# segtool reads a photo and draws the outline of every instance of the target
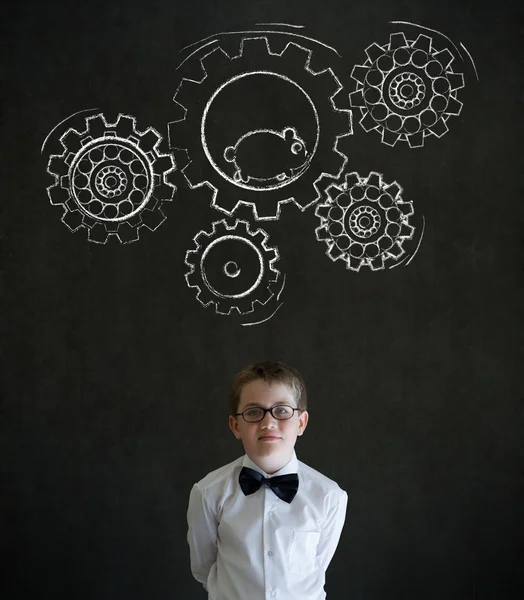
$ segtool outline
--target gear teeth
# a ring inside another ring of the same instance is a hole
[[[220,45],[228,56],[233,60],[235,58],[240,56],[240,40],[235,36],[225,36],[220,39]]]
[[[402,223],[400,234],[399,233],[399,238],[406,239],[412,239],[414,235],[415,229],[415,228],[407,223]]]
[[[346,174],[345,178],[345,182],[346,190],[348,190],[355,185],[362,185],[361,180],[357,172],[351,172]]]
[[[267,287],[263,287],[260,292],[260,296],[256,298],[257,299],[253,302],[257,302],[263,306],[264,305],[272,298],[274,294],[273,293],[270,289],[268,285]]]
[[[391,51],[403,47],[407,47],[408,43],[406,38],[403,32],[399,32],[397,33],[393,33],[390,35],[389,48]]]
[[[463,103],[459,101],[459,100],[452,97],[450,97],[448,103],[448,105],[445,112],[448,114],[458,116],[461,112],[463,105]]]
[[[368,72],[369,72],[369,67],[361,65],[355,65],[352,70],[351,77],[358,82],[363,85],[365,82],[366,77]]]
[[[363,95],[362,90],[357,90],[349,94],[350,101],[350,105],[353,107],[366,107],[366,103],[365,103]]]
[[[437,59],[441,63],[445,70],[448,70],[451,64],[454,60],[454,56],[448,48],[446,48],[433,54],[433,57]]]
[[[321,225],[315,229],[316,239],[319,241],[326,241],[331,242],[331,237],[327,229],[327,225]]]
[[[423,34],[419,34],[415,41],[413,42],[412,47],[418,49],[422,50],[429,54],[431,53],[432,45],[432,38]]]
[[[413,202],[411,201],[407,201],[405,202],[398,202],[397,204],[397,208],[401,211],[404,218],[406,218],[414,215],[414,211]]]
[[[451,73],[447,75],[447,76],[450,83],[450,87],[451,91],[455,91],[464,87],[464,77],[462,73]]]
[[[160,176],[165,173],[167,174],[169,170],[174,168],[174,162],[171,155],[160,155],[157,159],[154,164],[154,172]]]
[[[255,234],[252,239],[258,243],[260,246],[264,245],[267,240],[267,235],[264,235],[263,231],[259,229]],[[247,232],[247,227],[246,229],[246,234]]]
[[[159,143],[162,138],[158,132],[152,128],[148,128],[141,137],[139,144],[140,149],[146,153],[146,154],[154,149]]]
[[[160,209],[154,210],[156,211],[145,209],[141,214],[141,218],[144,225],[152,231],[156,230],[166,219],[164,213]]]
[[[176,190],[176,187],[165,183],[161,183],[154,188],[154,196],[157,200],[164,201],[172,201]]]
[[[431,127],[429,129],[433,134],[439,138],[449,131],[449,130],[445,121],[441,118]]]
[[[70,230],[70,231],[74,232],[83,225],[83,221],[82,214],[79,210],[72,211],[65,211],[61,219],[61,220]]]
[[[69,199],[70,195],[68,190],[60,187],[58,185],[54,185],[47,188],[49,198],[52,205],[58,205],[66,203]]]
[[[395,241],[394,243],[388,251],[387,254],[391,256],[395,259],[398,260],[404,253],[405,255],[405,251],[398,241]]]
[[[267,197],[269,198],[265,198],[263,202],[257,203],[256,207],[254,207],[254,211],[256,220],[274,220],[278,219],[279,211],[279,204],[282,204],[287,201],[282,200],[278,201],[273,198]]]
[[[81,134],[74,129],[70,129],[61,137],[61,141],[64,147],[67,151],[75,154],[80,151],[82,147],[81,140]]]
[[[135,128],[136,122],[134,118],[128,115],[119,114],[118,119],[115,125],[115,131],[116,135],[123,138],[127,138],[133,136],[137,133]]]
[[[116,234],[121,243],[125,244],[134,242],[139,240],[139,235],[137,227],[131,227],[130,223],[125,222],[120,224],[117,234]]]
[[[386,129],[383,129],[382,134],[382,142],[386,145],[390,146],[394,146],[396,143],[400,138],[400,134],[392,132]]]
[[[186,109],[190,107],[195,109],[195,98],[198,98],[198,95],[196,91],[198,88],[199,83],[191,81],[192,80],[183,79],[179,87],[175,93],[173,100],[177,103],[182,107]]]
[[[192,161],[185,167],[182,172],[188,181],[191,188],[198,187],[198,186],[202,179],[202,172],[200,166],[196,162]]]
[[[370,172],[368,177],[365,181],[366,186],[375,186],[382,190],[383,186],[383,182],[381,174],[376,172]]]
[[[366,48],[365,52],[368,57],[372,64],[373,63],[381,56],[385,53],[382,47],[375,43],[373,43],[367,48]],[[366,73],[367,71],[369,69],[366,69]]]
[[[329,212],[331,208],[332,204],[318,204],[315,210],[315,215],[318,216],[323,219],[328,219]]]
[[[410,147],[413,148],[423,147],[424,143],[424,136],[422,131],[419,132],[411,135],[407,135],[407,140]]]
[[[255,37],[243,38],[240,44],[240,56],[244,56],[247,51],[248,54],[255,53],[256,56],[259,53],[272,54],[269,44],[268,39],[262,36],[263,37]]]
[[[187,60],[177,67],[178,75],[180,80],[191,80],[197,82],[201,82],[205,79],[206,75],[205,71],[200,61],[192,60]]]
[[[101,137],[103,137],[104,133],[107,129],[108,125],[103,116],[103,114],[97,114],[86,119],[86,123],[87,127],[86,132],[94,139]]]
[[[239,232],[237,231],[239,231],[247,237],[249,234],[249,227],[247,222],[242,220],[237,220],[229,227],[227,228],[231,231]],[[261,230],[257,230],[257,234],[261,233]],[[263,240],[262,241],[265,239],[262,233]]]
[[[105,244],[107,241],[109,235],[106,229],[102,223],[95,223],[88,231],[88,238],[90,242]]]
[[[363,262],[360,258],[357,258],[351,255],[349,255],[346,260],[346,264],[347,268],[357,272],[359,272]]]
[[[384,255],[381,254],[367,262],[371,270],[374,271],[382,270],[385,268],[384,263]]]
[[[311,72],[309,68],[308,69],[311,56],[311,51],[304,48],[293,42],[287,44],[282,56],[285,56],[286,60],[289,60],[292,65],[299,69],[306,69]]]
[[[219,46],[212,50],[200,59],[201,64],[206,76],[216,70],[220,72],[229,68],[231,59],[225,51]]]
[[[350,135],[353,133],[351,124],[352,118],[351,106],[350,97],[347,91],[343,87],[339,87],[339,89],[332,95],[331,100],[334,110],[343,112],[347,113],[350,121],[350,125],[349,132],[343,135]],[[341,86],[340,82],[337,80],[339,85]]]
[[[378,125],[369,112],[366,112],[362,119],[360,120],[360,124],[363,129],[367,132],[377,128],[379,126]],[[390,131],[388,130],[383,130],[386,131]]]
[[[212,207],[230,216],[234,213],[238,206],[241,201],[224,192],[220,196],[216,195],[211,204]],[[216,202],[218,197],[219,203]]]
[[[50,174],[55,175],[59,177],[63,176],[67,174],[69,170],[67,166],[64,162],[61,156],[57,155],[51,155],[49,159],[47,169]]]
[[[318,86],[322,88],[323,92],[327,97],[332,98],[341,91],[341,84],[331,70],[327,69],[327,70],[321,72],[316,75],[316,81]]]
[[[175,121],[168,123],[168,142],[169,148],[179,148],[181,143],[182,145],[187,138],[188,134],[188,129],[186,120],[185,119],[179,121]],[[186,170],[185,169],[189,163],[189,157],[188,159],[182,170]]]
[[[231,314],[232,308],[233,307],[229,307],[226,303],[220,301],[216,301],[215,303],[216,309],[215,309],[217,313],[225,316],[229,316]],[[235,307],[236,309],[239,313],[240,315],[240,311]],[[205,305],[208,307],[209,303]]]
[[[330,248],[329,247],[326,253],[333,261],[337,260],[341,258],[345,255],[345,252],[341,250],[334,244],[332,244]]]
[[[389,185],[384,186],[384,191],[385,191],[392,196],[395,200],[399,200],[403,191],[403,188],[395,181]],[[410,203],[406,203],[404,204],[408,204]]]

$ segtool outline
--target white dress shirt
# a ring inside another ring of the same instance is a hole
[[[191,569],[193,575],[204,587],[210,600],[325,600],[325,572],[336,550],[345,520],[348,496],[335,482],[297,459],[294,451],[290,462],[272,476],[298,472],[299,482],[298,492],[290,504],[279,498],[269,486],[263,485],[256,493],[245,496],[239,484],[240,471],[244,465],[270,477],[245,454],[234,461],[210,473],[192,486],[187,514]]]

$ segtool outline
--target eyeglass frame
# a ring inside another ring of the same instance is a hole
[[[259,406],[253,406],[246,408],[243,412],[234,414],[234,416],[238,416],[242,415],[245,422],[250,423],[254,423],[262,421],[265,417],[267,412],[270,412],[271,416],[275,419],[280,421],[283,420],[290,420],[294,415],[294,411],[302,411],[306,409],[295,408],[289,405],[281,404],[277,404],[270,408],[266,409]],[[293,412],[292,416],[287,419],[280,419],[277,417],[275,417],[272,411],[276,408],[281,406],[285,406],[291,408]],[[263,410],[263,415],[261,419],[254,421],[249,421],[244,417],[244,413],[255,408]]]

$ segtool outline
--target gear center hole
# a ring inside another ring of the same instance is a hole
[[[403,98],[411,98],[414,94],[414,89],[412,85],[407,83],[403,84],[400,90],[400,93]]]
[[[224,265],[223,270],[223,272],[229,277],[233,278],[237,277],[240,273],[240,269],[235,261],[229,261]]]

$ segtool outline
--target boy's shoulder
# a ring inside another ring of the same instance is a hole
[[[240,457],[229,463],[210,472],[197,482],[196,485],[203,490],[212,487],[229,478],[236,468],[240,468],[243,458],[241,455]]]
[[[299,472],[303,480],[307,481],[308,485],[310,485],[312,489],[320,489],[325,492],[341,493],[345,494],[346,492],[340,488],[337,482],[305,463],[299,460],[298,459],[299,468]]]

